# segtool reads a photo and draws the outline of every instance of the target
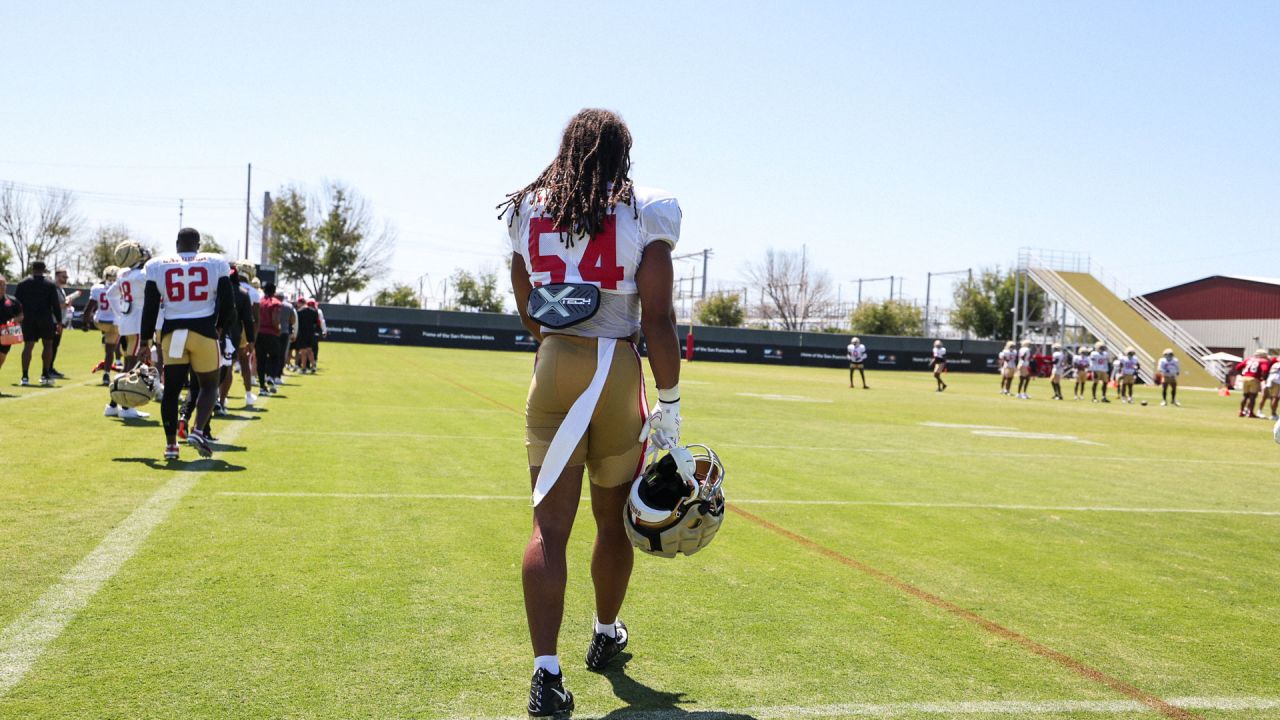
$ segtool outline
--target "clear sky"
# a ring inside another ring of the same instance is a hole
[[[0,10],[1,179],[81,190],[81,209],[91,223],[121,222],[156,244],[168,246],[178,227],[177,198],[187,198],[185,221],[227,244],[244,236],[245,163],[254,164],[253,201],[289,182],[316,189],[325,178],[351,184],[400,232],[393,280],[438,282],[456,267],[502,269],[506,237],[493,208],[504,194],[530,181],[552,157],[565,120],[585,105],[615,109],[629,122],[635,139],[633,179],[676,193],[686,214],[680,252],[711,248],[710,285],[742,286],[742,267],[771,247],[801,247],[851,295],[855,277],[904,276],[907,298],[924,298],[925,272],[1011,264],[1020,245],[1086,252],[1135,291],[1146,291],[1216,273],[1280,276],[1280,2],[1101,2],[413,2],[166,2],[10,2]]]

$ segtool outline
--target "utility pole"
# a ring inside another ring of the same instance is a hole
[[[245,244],[244,257],[249,258],[250,224],[251,214],[250,210],[251,200],[251,188],[252,166],[249,162],[247,174],[246,198],[245,229],[244,240]]]
[[[706,299],[707,279],[707,274],[708,258],[710,253],[710,249],[703,249],[703,268],[702,275],[701,296],[704,301]]]

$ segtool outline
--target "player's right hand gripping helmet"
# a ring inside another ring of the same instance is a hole
[[[116,375],[110,386],[110,395],[112,400],[122,407],[127,408],[134,408],[142,406],[154,399],[159,400],[164,388],[160,383],[158,371],[153,367],[146,365],[140,365],[126,374]]]
[[[724,467],[715,452],[705,445],[694,444],[686,447],[676,447],[657,458],[633,484],[628,502],[624,510],[624,524],[629,537],[635,547],[649,554],[671,558],[680,553],[692,555],[711,543],[724,519],[725,499],[722,487],[725,476]]]

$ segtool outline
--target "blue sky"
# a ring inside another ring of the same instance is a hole
[[[732,3],[728,2],[314,3],[9,3],[0,13],[0,88],[5,99],[0,179],[83,190],[81,208],[90,222],[121,222],[157,244],[169,244],[178,226],[177,198],[188,198],[185,222],[226,241],[244,237],[244,164],[254,163],[254,197],[294,182],[315,188],[326,178],[351,184],[400,232],[393,280],[412,281],[427,272],[435,284],[455,268],[501,268],[506,240],[492,208],[505,193],[528,182],[550,160],[567,117],[586,105],[616,109],[635,135],[633,179],[677,193],[686,214],[681,252],[711,248],[710,285],[741,286],[743,266],[770,247],[806,249],[850,295],[854,277],[904,276],[906,296],[923,298],[926,272],[1009,264],[1020,245],[1086,252],[1134,290],[1147,291],[1214,273],[1280,275],[1280,3],[1086,2]]]

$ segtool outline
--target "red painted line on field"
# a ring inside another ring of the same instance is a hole
[[[464,385],[446,376],[431,372],[428,372],[433,376],[450,384],[462,390],[497,406],[522,416],[524,415],[524,411],[515,408],[485,394]]]
[[[1090,680],[1108,687],[1153,709],[1167,717],[1179,720],[1196,720],[1199,716],[1171,704],[1138,688],[988,619],[956,604],[915,586],[895,576],[837,552],[729,503],[729,509],[749,520],[818,553],[872,577],[907,594],[937,607],[978,626],[997,636],[1013,641],[1034,653],[1050,660]]]

